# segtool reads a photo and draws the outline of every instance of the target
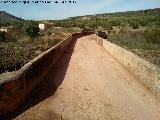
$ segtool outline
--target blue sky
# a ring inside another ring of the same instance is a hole
[[[73,0],[77,2],[76,4],[71,3],[73,4],[68,3],[64,4],[60,3],[56,4],[55,3],[47,4],[31,4],[31,3],[26,5],[22,4],[15,4],[7,3],[9,4],[0,3],[0,11],[5,11],[22,18],[27,19],[41,20],[52,19],[62,19],[73,16],[77,16],[84,15],[93,14],[106,13],[113,12],[128,11],[145,9],[156,8],[160,8],[160,0]],[[61,1],[63,0],[59,0],[57,1]],[[50,0],[53,1],[55,0]],[[24,0],[20,0],[22,1]]]

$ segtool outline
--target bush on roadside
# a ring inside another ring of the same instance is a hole
[[[107,33],[106,32],[98,31],[98,35],[97,33],[98,36],[104,38],[102,39],[107,39]]]
[[[109,41],[122,47],[128,50],[133,52],[143,58],[144,58],[154,64],[160,67],[160,31],[158,30],[150,29],[149,31],[147,28],[146,32],[143,30],[131,30],[123,29],[122,31],[118,32],[113,32],[113,31],[109,34],[108,35],[108,41]]]
[[[146,30],[144,35],[148,43],[160,44],[160,30],[147,30],[147,32]]]
[[[54,39],[49,42],[49,46],[52,47],[56,45],[63,40],[59,39]]]

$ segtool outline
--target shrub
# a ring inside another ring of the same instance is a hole
[[[148,43],[151,43],[160,44],[160,30],[147,30],[144,35]]]
[[[94,31],[93,28],[87,25],[85,25],[81,28],[83,29],[82,32],[90,32]]]
[[[106,28],[104,29],[109,30],[113,30],[113,27],[110,25],[108,25],[104,27]]]
[[[59,39],[54,39],[49,42],[49,46],[52,47],[56,45],[63,40]]]
[[[49,36],[53,34],[52,33],[49,29],[47,32],[47,36],[48,34]]]
[[[0,42],[6,41],[5,40],[5,32],[0,32]]]
[[[107,39],[107,33],[106,32],[98,31],[98,35],[97,33],[98,36],[103,38],[106,39]]]
[[[22,38],[24,38],[25,35],[23,30],[15,28],[11,28],[13,29],[8,29],[8,30],[5,34],[5,42],[14,42]]]
[[[33,39],[37,36],[38,36],[38,34],[40,30],[38,26],[34,25],[29,25],[26,29],[26,31],[30,38]]]
[[[139,23],[137,22],[131,22],[130,25],[133,29],[138,29],[139,27]]]

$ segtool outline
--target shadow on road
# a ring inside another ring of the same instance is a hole
[[[23,104],[15,111],[6,115],[1,117],[0,119],[3,120],[8,120],[13,119],[21,114],[30,108],[36,105],[47,98],[53,95],[57,89],[62,83],[64,79],[66,73],[70,60],[71,57],[76,43],[77,41],[77,39],[72,42],[72,43],[64,53],[64,55],[59,59],[57,63],[43,79],[42,82],[40,82],[25,100]]]

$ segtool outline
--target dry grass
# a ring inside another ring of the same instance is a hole
[[[4,42],[0,42],[0,73],[13,71],[18,70],[25,64],[39,55],[50,48],[54,46],[64,39],[66,38],[71,34],[69,30],[69,32],[65,29],[55,29],[51,28],[53,29],[48,29],[44,31],[41,31],[39,36],[32,40],[24,34],[19,34],[19,33],[18,29],[17,32],[13,31],[6,33],[6,37],[7,35],[8,37]],[[17,37],[12,37],[15,36]]]
[[[143,58],[160,67],[160,34],[160,30],[158,29],[142,29],[134,30],[126,28],[121,28],[119,29],[113,30],[109,35],[109,36],[108,40],[116,44],[133,52]]]

